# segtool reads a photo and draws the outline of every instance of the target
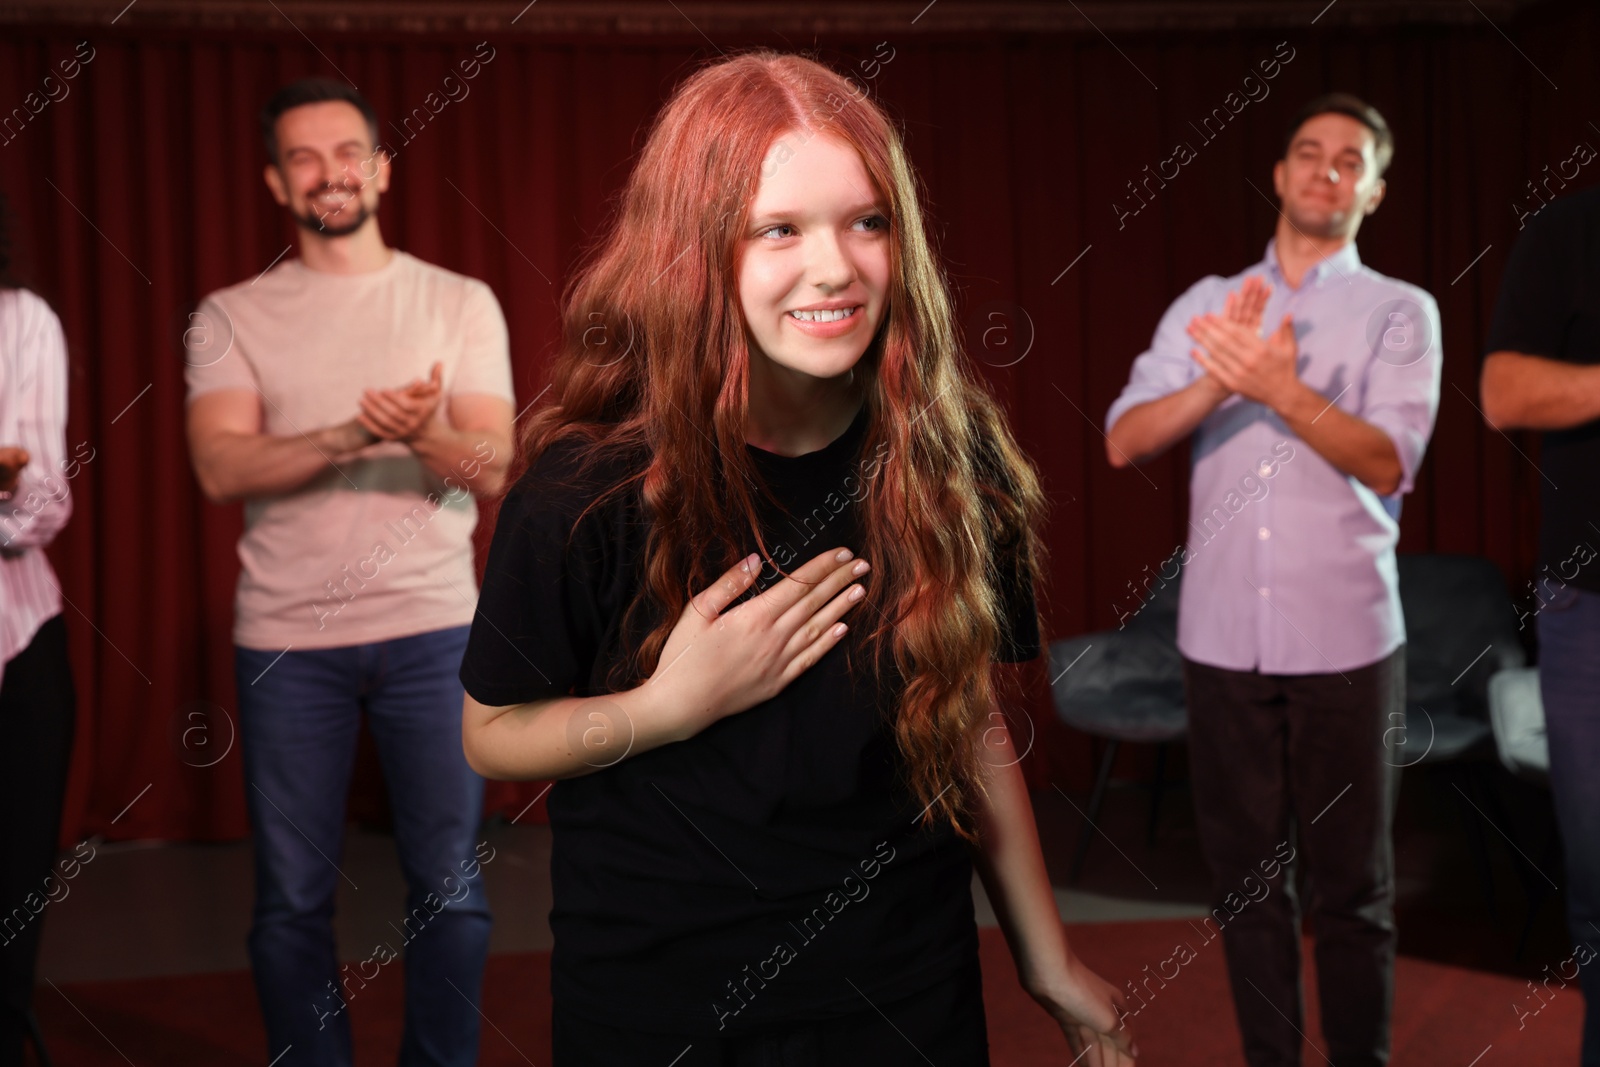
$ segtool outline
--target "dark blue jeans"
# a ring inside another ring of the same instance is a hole
[[[466,763],[461,742],[462,689],[457,674],[470,628],[464,626],[363,645],[281,653],[235,647],[247,803],[254,837],[256,897],[248,945],[273,1067],[348,1067],[352,1061],[348,1008],[382,968],[404,959],[405,1015],[400,1065],[469,1065],[477,1061],[480,1021],[477,1007],[491,924],[480,868],[494,853],[475,849],[485,783]],[[407,886],[406,917],[391,938],[339,966],[331,923],[339,881],[360,890],[339,867],[348,791],[363,710],[379,752],[394,818],[396,845]]]
[[[1591,957],[1600,950],[1600,625],[1600,595],[1567,586],[1538,615],[1541,690],[1551,761],[1551,785],[1564,848],[1569,932],[1575,943],[1584,942],[1591,950],[1574,958],[1590,960],[1579,968],[1586,1009],[1581,1061],[1584,1067],[1600,1067],[1600,960]]]

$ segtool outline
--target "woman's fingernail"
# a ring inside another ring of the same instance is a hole
[[[841,563],[849,560],[852,556],[852,552],[847,548],[843,548],[836,556],[836,560]]]

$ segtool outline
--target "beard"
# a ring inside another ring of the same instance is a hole
[[[359,190],[353,190],[343,187],[342,191],[352,192],[352,201],[359,209],[349,220],[336,224],[328,224],[323,216],[317,214],[313,211],[303,214],[290,209],[291,216],[301,228],[311,233],[326,237],[340,237],[349,235],[360,229],[375,213],[359,200]],[[307,199],[312,199],[324,192],[342,187],[329,185],[313,191]]]

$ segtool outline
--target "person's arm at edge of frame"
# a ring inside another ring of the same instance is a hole
[[[1118,1009],[1125,1005],[1119,992],[1080,961],[1070,949],[1043,858],[1031,802],[1011,738],[1001,719],[999,746],[985,742],[985,784],[979,792],[979,844],[968,848],[1015,960],[1021,984],[1067,1032],[1076,1055],[1091,1041],[1100,1046],[1082,1061],[1092,1067],[1121,1067],[1132,1063],[1137,1051]]]
[[[1560,430],[1579,426],[1600,417],[1600,367],[1558,358],[1574,308],[1572,288],[1562,283],[1585,275],[1586,226],[1572,214],[1573,203],[1562,199],[1559,210],[1538,212],[1517,238],[1499,286],[1479,379],[1481,415],[1492,430]]]
[[[1553,430],[1572,428],[1600,418],[1600,365],[1573,364],[1530,353],[1502,350],[1489,353],[1483,363],[1480,379],[1482,413],[1488,426],[1501,431],[1514,429]]]

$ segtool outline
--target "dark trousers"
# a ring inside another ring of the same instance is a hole
[[[61,813],[74,732],[75,690],[68,660],[66,627],[60,614],[46,621],[25,649],[6,663],[0,687],[0,1067],[16,1067],[23,1063],[25,1037],[33,1024],[31,1004],[40,937],[49,897],[46,882],[56,860]]]
[[[1213,877],[1212,912],[1207,928],[1220,927],[1247,1061],[1254,1067],[1299,1067],[1303,1028],[1299,908],[1294,885],[1294,870],[1303,862],[1307,873],[1326,1058],[1335,1067],[1385,1064],[1388,1059],[1396,934],[1393,916],[1394,883],[1391,829],[1401,762],[1393,746],[1404,737],[1405,665],[1403,646],[1387,658],[1361,668],[1331,674],[1278,675],[1233,671],[1185,661],[1193,792],[1200,842]]]
[[[1595,772],[1600,766],[1600,595],[1566,586],[1539,614],[1540,680],[1550,754],[1550,780],[1566,858],[1566,890],[1569,931],[1574,943],[1573,955],[1551,970],[1568,982],[1574,977],[1567,969],[1576,967],[1586,1006],[1581,1055],[1583,1067],[1600,1067],[1600,961],[1591,956],[1600,945],[1600,776]]]
[[[671,1036],[631,1031],[568,1013],[559,1003],[553,1005],[553,1067],[610,1067],[626,1063],[671,1065],[675,1067],[829,1067],[849,1063],[872,1064],[876,1067],[988,1067],[989,1056],[980,964],[975,955],[952,976],[923,991],[897,1000],[864,1007],[861,1011],[836,1019],[741,1035]]]

